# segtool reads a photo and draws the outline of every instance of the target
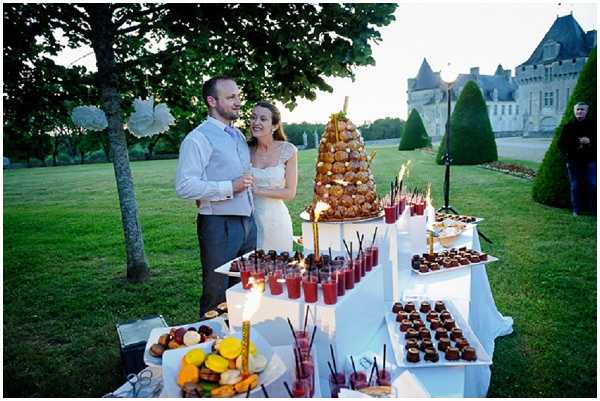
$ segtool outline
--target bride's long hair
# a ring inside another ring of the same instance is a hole
[[[271,103],[267,101],[258,101],[254,107],[262,107],[270,110],[272,115],[272,124],[274,125],[279,124],[278,128],[273,132],[273,139],[281,141],[287,141],[287,137],[283,129],[283,125],[281,122],[281,115],[277,107]],[[248,146],[256,146],[258,142],[257,138],[252,136],[248,141]]]

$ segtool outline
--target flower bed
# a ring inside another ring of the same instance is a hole
[[[489,170],[497,171],[529,180],[533,180],[536,176],[536,171],[532,169],[520,165],[498,162],[493,162],[491,163],[483,164],[482,167]]]

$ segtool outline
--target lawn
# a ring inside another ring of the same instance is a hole
[[[114,325],[119,321],[160,313],[172,325],[196,321],[200,291],[199,257],[195,229],[195,211],[192,203],[179,199],[174,193],[175,160],[131,163],[151,278],[141,285],[129,285],[125,279],[125,256],[114,174],[111,164],[4,171],[4,395],[11,397],[99,397],[122,384],[118,339]],[[472,166],[452,167],[451,204],[461,212],[487,218],[480,228],[494,241],[491,245],[482,241],[483,250],[501,259],[487,270],[491,286],[499,311],[514,318],[514,334],[497,339],[489,395],[496,397],[596,397],[596,219],[589,217],[573,218],[569,211],[547,207],[531,201],[531,181]],[[374,173],[382,193],[404,160],[413,160],[408,186],[432,184],[435,206],[441,203],[443,168],[434,164],[433,155],[419,151],[399,152],[393,147],[380,147],[374,163]],[[300,151],[299,163],[300,179],[297,198],[287,204],[293,217],[295,233],[300,234],[299,213],[311,198],[315,151]]]

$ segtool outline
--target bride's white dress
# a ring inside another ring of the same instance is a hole
[[[262,249],[266,251],[271,250],[292,252],[293,244],[293,233],[291,217],[287,208],[283,200],[258,196],[254,196],[255,215],[254,213],[257,229],[257,248]],[[256,187],[272,189],[280,189],[285,188],[285,164],[292,156],[296,150],[293,144],[287,142],[283,142],[282,147],[277,165],[271,167],[261,168],[252,167],[252,172]]]

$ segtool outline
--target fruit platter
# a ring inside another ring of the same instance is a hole
[[[163,371],[164,385],[161,397],[200,397],[227,398],[246,395],[260,389],[261,384],[266,386],[276,380],[287,370],[281,358],[275,354],[266,340],[255,331],[250,334],[249,357],[249,373],[247,377],[243,377],[241,373],[241,363],[242,344],[240,332],[231,333],[222,338],[210,343],[202,343],[187,347],[178,348],[165,352],[163,356]]]
[[[223,337],[227,333],[227,329],[222,319],[214,319],[195,323],[169,327],[162,327],[153,329],[150,333],[144,353],[144,362],[149,366],[161,366],[163,362],[163,356],[167,351],[180,348],[187,348],[194,345],[206,343],[211,344],[216,340]]]

